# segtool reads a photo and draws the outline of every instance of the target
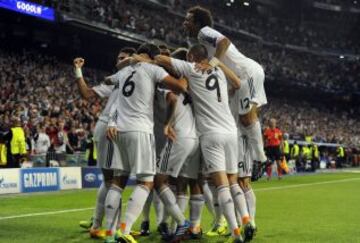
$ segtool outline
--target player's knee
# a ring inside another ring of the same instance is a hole
[[[154,177],[154,181],[155,189],[157,190],[161,190],[159,189],[163,187],[163,186],[168,184],[168,176],[166,175],[160,174],[156,174],[156,176]]]
[[[238,182],[238,179],[237,174],[228,174],[228,180],[230,185],[235,184],[239,183]]]
[[[215,172],[210,175],[212,179],[213,184],[215,187],[224,186],[228,186],[229,184],[228,177],[227,179],[227,174],[225,172],[221,171],[217,172]]]
[[[146,187],[150,190],[152,190],[154,186],[154,176],[152,175],[138,175],[136,176],[137,178],[137,184],[138,184],[142,185]]]
[[[244,191],[250,190],[251,188],[251,181],[250,177],[247,177],[243,178],[239,178],[238,182],[240,186],[243,190]]]
[[[114,173],[113,175],[113,170],[102,169],[103,179],[104,182],[106,186],[110,186],[112,182],[113,177]]]
[[[179,177],[176,183],[177,193],[180,194],[186,194],[187,191],[188,179],[183,177]]]
[[[197,179],[190,179],[189,181],[190,193],[193,195],[199,194],[203,194],[203,192],[201,184],[200,185]]]

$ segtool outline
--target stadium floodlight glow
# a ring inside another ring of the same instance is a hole
[[[234,0],[230,0],[231,3],[234,3]]]
[[[230,7],[232,5],[230,4],[232,3],[228,2],[227,1],[226,6]]]
[[[249,6],[251,4],[248,2],[243,2],[244,7],[245,6]]]
[[[0,8],[2,8],[29,15],[48,20],[53,21],[55,20],[55,12],[53,8],[48,7],[33,3],[22,0],[0,0]]]
[[[344,56],[342,55],[339,56],[340,59],[344,59]]]

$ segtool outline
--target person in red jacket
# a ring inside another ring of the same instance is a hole
[[[276,162],[277,166],[278,178],[281,179],[282,174],[282,170],[280,166],[281,160],[281,150],[283,133],[280,129],[276,127],[276,121],[273,117],[270,121],[269,127],[265,129],[264,134],[264,138],[267,155],[269,162],[270,162],[266,170],[268,177],[268,181],[271,177],[272,171],[272,166],[273,162]]]

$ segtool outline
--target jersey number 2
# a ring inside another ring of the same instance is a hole
[[[221,95],[219,83],[217,76],[214,74],[211,75],[207,77],[209,78],[206,79],[206,83],[205,84],[207,89],[210,90],[215,90],[216,88],[217,94],[218,102],[221,102]]]
[[[134,91],[135,87],[135,82],[131,80],[133,76],[136,72],[137,71],[133,71],[131,74],[126,80],[122,88],[122,92],[125,97],[128,97],[132,95]]]
[[[246,99],[240,100],[242,110],[243,109],[248,109],[250,106],[250,99],[248,98],[244,98]]]

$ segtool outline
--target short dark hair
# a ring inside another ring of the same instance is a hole
[[[205,46],[200,44],[196,44],[189,48],[189,53],[193,55],[195,59],[195,61],[200,61],[208,58],[208,54],[207,50]]]
[[[187,58],[188,49],[184,48],[179,48],[177,49],[173,52],[171,53],[171,57],[178,59],[183,60],[185,61]]]
[[[136,52],[135,48],[129,47],[125,47],[119,50],[121,51],[118,53],[122,53],[121,52],[129,54],[130,56],[134,54],[135,52],[136,54]]]
[[[165,44],[160,44],[158,47],[161,49],[168,49],[168,46]]]
[[[159,47],[153,44],[149,43],[143,43],[137,50],[137,54],[146,54],[152,59],[157,55],[161,54],[160,53],[160,51]]]
[[[193,7],[188,10],[188,13],[191,13],[193,16],[193,20],[196,25],[198,25],[199,28],[202,28],[206,26],[212,27],[213,25],[213,21],[211,12],[209,10],[202,7],[198,5]]]

